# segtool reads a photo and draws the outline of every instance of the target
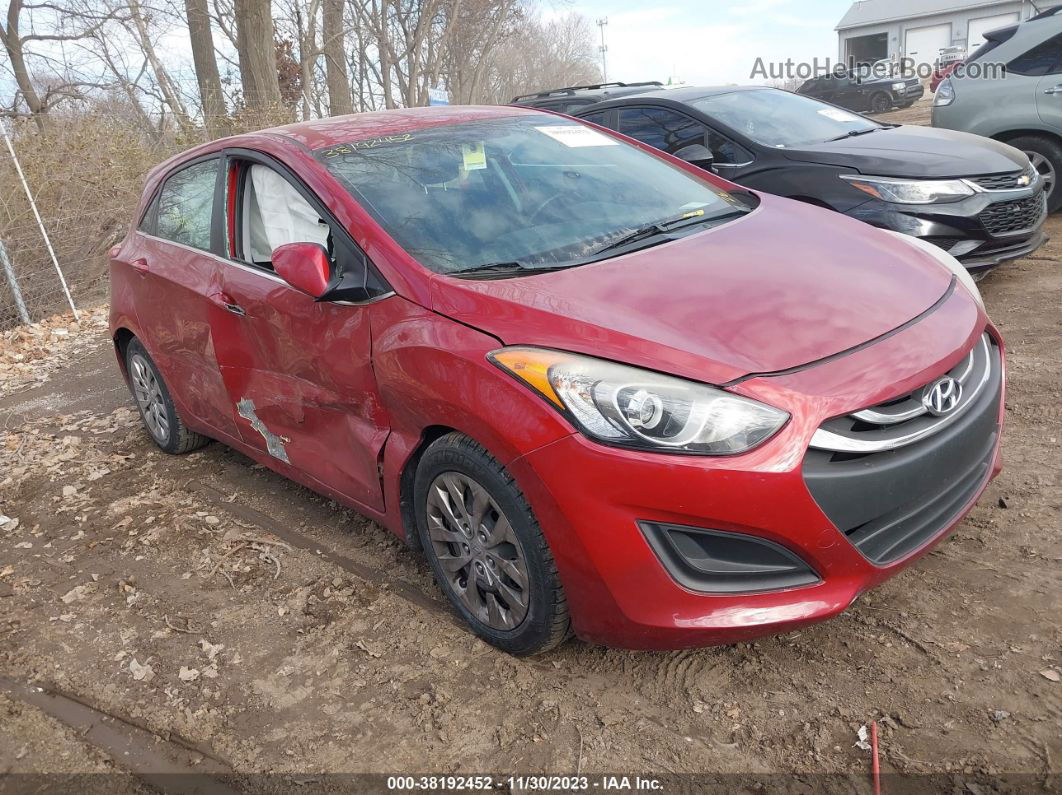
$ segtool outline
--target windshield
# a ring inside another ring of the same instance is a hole
[[[401,246],[428,268],[441,273],[464,271],[494,263],[517,263],[527,268],[574,264],[637,229],[687,215],[703,219],[730,214],[745,207],[736,199],[657,157],[572,120],[536,114],[426,129],[338,145],[314,153]]]
[[[854,131],[862,132],[883,127],[864,117],[805,96],[774,89],[738,91],[691,100],[690,104],[761,145],[778,148],[790,148],[825,142],[843,137]]]

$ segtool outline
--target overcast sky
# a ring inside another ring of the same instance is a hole
[[[592,23],[607,16],[606,36],[609,81],[667,80],[671,76],[688,83],[703,85],[753,82],[748,77],[758,55],[766,61],[809,61],[814,58],[837,58],[837,35],[834,28],[851,4],[851,0],[673,0],[650,9],[643,0],[576,0],[572,5],[560,4],[551,7],[547,14],[581,13]]]

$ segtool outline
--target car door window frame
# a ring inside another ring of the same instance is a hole
[[[364,251],[316,193],[310,189],[292,169],[277,158],[256,150],[241,148],[228,148],[223,151],[225,159],[222,184],[223,197],[219,221],[225,232],[225,243],[222,255],[227,264],[249,271],[294,289],[271,269],[265,268],[243,258],[243,207],[245,186],[251,165],[260,165],[271,169],[288,183],[318,214],[329,227],[333,241],[333,251],[329,253],[334,267],[341,267],[341,248],[347,249],[343,256],[361,261],[364,271],[361,287],[365,291],[365,296],[356,296],[357,285],[339,286],[334,292],[335,297],[326,297],[322,300],[337,304],[352,305],[369,303],[392,296],[394,292]]]
[[[223,258],[227,246],[223,214],[219,214],[219,202],[223,208],[225,196],[226,171],[223,167],[225,160],[223,153],[218,150],[183,162],[174,166],[160,181],[151,198],[137,227],[138,232],[160,242],[204,254]],[[216,161],[215,185],[212,198],[209,248],[205,249],[161,236],[158,232],[158,214],[161,195],[172,178],[187,169],[209,161]]]
[[[686,113],[670,106],[653,104],[633,104],[623,106],[616,109],[614,129],[622,134],[634,138],[634,137],[620,129],[621,118],[622,112],[627,111],[649,110],[664,111],[680,117],[703,130],[701,144],[707,147],[707,125],[703,122],[693,118]],[[697,142],[691,139],[682,142],[681,148]],[[674,154],[664,149],[659,149],[668,154]]]

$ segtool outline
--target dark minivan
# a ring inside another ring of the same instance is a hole
[[[1042,228],[1046,213],[1043,182],[1026,155],[1011,146],[974,135],[919,126],[884,124],[810,97],[771,88],[730,86],[649,91],[595,104],[575,114],[710,170],[739,184],[838,211],[877,226],[923,239],[949,252],[974,273],[981,273],[1005,261],[1028,255],[1045,241]]]

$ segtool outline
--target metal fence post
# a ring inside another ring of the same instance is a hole
[[[47,232],[36,203],[21,167],[5,124],[0,121],[0,129],[22,185],[30,204],[41,234],[43,238],[67,300],[76,320],[80,320],[78,311],[73,301],[70,291]]]
[[[21,290],[5,247],[2,240],[0,240],[0,266],[2,266],[5,276],[13,296],[20,320],[25,325],[29,325],[31,321]]]

